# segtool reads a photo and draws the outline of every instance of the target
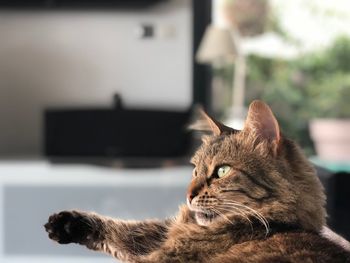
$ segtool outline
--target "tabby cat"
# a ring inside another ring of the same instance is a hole
[[[51,215],[45,227],[50,238],[62,244],[73,243],[84,245],[90,249],[105,252],[124,262],[136,262],[140,263],[155,262],[163,263],[174,262],[211,262],[215,263],[236,262],[266,263],[281,262],[350,262],[350,253],[339,245],[319,233],[325,224],[326,213],[325,208],[325,194],[312,166],[293,142],[282,135],[275,117],[267,105],[259,101],[254,101],[250,106],[244,129],[240,131],[232,129],[205,115],[204,115],[212,134],[203,136],[203,142],[192,159],[194,170],[187,194],[187,206],[182,206],[174,219],[141,221],[125,221],[102,216],[90,212],[66,211]]]

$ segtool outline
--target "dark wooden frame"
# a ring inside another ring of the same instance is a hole
[[[192,0],[193,20],[193,76],[193,104],[199,104],[203,106],[208,112],[211,112],[210,102],[211,94],[211,67],[207,65],[198,64],[195,60],[195,55],[197,51],[206,28],[211,22],[212,18],[212,0]]]

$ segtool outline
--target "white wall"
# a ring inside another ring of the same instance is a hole
[[[64,12],[0,12],[0,156],[17,155],[39,155],[41,151],[43,109],[48,106],[110,106],[113,94],[117,92],[121,94],[127,106],[150,107],[185,108],[190,105],[192,98],[192,70],[191,66],[192,30],[191,1],[183,0],[172,0],[143,11],[79,12],[68,11]],[[152,39],[140,39],[135,32],[142,23],[153,24],[158,30],[162,27],[173,28],[174,32],[167,37],[156,36]]]

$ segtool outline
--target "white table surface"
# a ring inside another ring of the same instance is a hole
[[[41,186],[45,188],[46,186],[71,187],[71,186],[78,187],[110,186],[121,187],[158,187],[162,188],[173,187],[178,187],[185,189],[190,180],[192,168],[189,166],[183,166],[164,168],[130,169],[112,168],[99,166],[78,164],[52,164],[44,160],[0,160],[0,208],[2,209],[5,205],[3,188],[6,186]],[[71,263],[102,263],[117,262],[110,257],[100,256],[102,257],[88,256],[95,252],[87,252],[85,256],[56,256],[41,254],[43,255],[5,255],[4,250],[4,224],[3,220],[4,216],[0,213],[0,262],[5,263],[9,262],[14,263],[37,263],[41,262],[50,263],[62,262]],[[80,250],[86,248],[76,248]]]

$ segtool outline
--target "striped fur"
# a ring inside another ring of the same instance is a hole
[[[214,133],[203,137],[203,143],[191,160],[195,167],[188,191],[187,206],[181,206],[178,215],[171,220],[125,221],[110,218],[91,213],[75,211],[65,211],[51,216],[45,226],[50,238],[60,243],[78,243],[91,249],[107,253],[125,262],[145,263],[152,262],[166,263],[171,262],[202,262],[225,263],[244,262],[248,263],[299,262],[350,262],[350,252],[343,248],[349,244],[344,239],[342,246],[328,238],[330,231],[323,235],[326,215],[323,189],[312,166],[304,156],[296,144],[283,136],[279,129],[278,124],[270,109],[262,102],[256,101],[251,104],[245,127],[242,131],[233,130],[206,116],[209,126]],[[228,174],[221,178],[216,175],[222,164],[230,167]]]

